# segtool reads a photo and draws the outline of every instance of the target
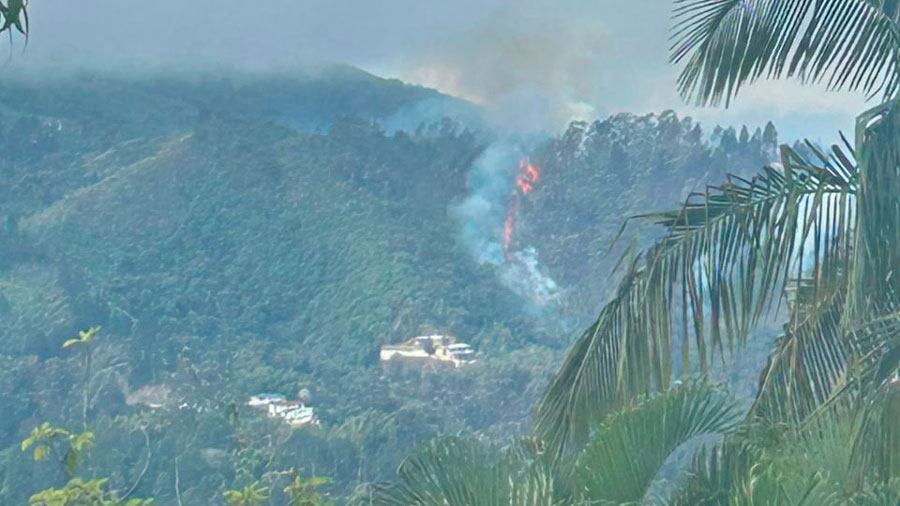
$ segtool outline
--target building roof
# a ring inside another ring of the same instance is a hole
[[[418,350],[421,348],[414,344],[388,344],[382,346],[381,349],[387,351],[394,350],[401,351],[414,350]]]

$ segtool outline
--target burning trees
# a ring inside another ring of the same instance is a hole
[[[540,173],[537,167],[529,162],[527,159],[522,159],[519,164],[519,171],[515,179],[515,187],[512,192],[504,223],[503,240],[503,256],[505,262],[510,262],[510,257],[509,250],[513,234],[520,210],[520,200],[532,190],[540,177]]]

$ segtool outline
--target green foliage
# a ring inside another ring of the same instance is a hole
[[[317,489],[332,482],[331,478],[313,475],[308,478],[304,479],[300,470],[294,478],[292,482],[284,488],[284,492],[290,499],[287,506],[330,506],[333,504],[325,498]]]
[[[558,351],[544,346],[551,341],[488,266],[478,266],[458,243],[456,226],[446,208],[466,192],[466,173],[484,141],[454,128],[390,135],[371,123],[438,93],[347,71],[354,75],[283,79],[109,80],[33,83],[4,80],[0,94],[7,107],[0,112],[0,337],[3,348],[0,375],[0,447],[16,446],[36,414],[71,426],[75,412],[97,433],[97,446],[108,448],[86,464],[93,475],[135,480],[144,468],[147,446],[134,426],[123,427],[115,418],[142,416],[152,437],[152,457],[137,492],[168,502],[175,501],[176,461],[183,502],[206,500],[221,493],[222,484],[262,478],[263,473],[302,464],[335,478],[334,495],[343,495],[360,481],[386,478],[413,444],[443,431],[480,430],[496,439],[526,428],[528,412]],[[378,368],[378,346],[422,333],[427,328],[456,334],[494,359],[489,364],[449,375],[385,374]],[[247,396],[263,391],[295,392],[300,384],[311,390],[322,427],[291,430],[242,405]],[[364,423],[356,434],[333,429],[371,412],[374,420],[396,412],[404,415],[387,424]],[[101,323],[102,334],[59,351],[60,337]],[[241,423],[254,428],[241,434],[221,416],[232,402]],[[312,134],[285,127],[296,119],[329,125]],[[25,490],[0,489],[0,503],[23,503]],[[8,481],[35,479],[10,468]],[[29,142],[10,140],[19,127]],[[81,364],[90,348],[90,374]]]
[[[811,144],[801,151],[782,146],[780,166],[768,166],[752,180],[730,175],[726,184],[693,195],[676,211],[646,215],[665,227],[666,235],[651,247],[625,260],[626,270],[617,292],[575,344],[538,406],[536,432],[561,456],[585,445],[589,426],[652,389],[665,389],[672,379],[673,338],[681,338],[682,375],[691,373],[690,345],[695,342],[700,373],[708,376],[708,358],[744,341],[769,309],[787,298],[792,314],[762,376],[759,393],[745,429],[752,433],[757,426],[783,437],[774,445],[757,434],[732,437],[696,459],[692,477],[674,504],[847,504],[868,499],[871,490],[880,495],[899,477],[897,376],[900,368],[896,328],[900,282],[892,273],[898,263],[900,216],[898,209],[900,112],[897,101],[898,9],[896,2],[786,0],[782,1],[676,0],[672,60],[687,61],[679,81],[682,93],[702,104],[729,101],[743,84],[761,77],[799,76],[813,82],[828,77],[829,87],[883,92],[886,102],[858,116],[855,142],[825,154]],[[841,459],[825,459],[811,470],[798,462],[797,447],[804,460],[825,448]],[[821,428],[856,420],[853,432],[826,433]],[[722,145],[739,143],[732,130],[724,132]],[[671,311],[680,301],[681,315]]]
[[[425,445],[400,465],[398,483],[379,485],[357,494],[353,505],[383,505],[458,506],[474,504],[554,505],[595,504],[639,504],[645,497],[652,481],[670,454],[681,445],[695,437],[725,433],[735,427],[737,414],[732,403],[723,390],[702,383],[676,387],[608,417],[596,428],[588,445],[576,455],[559,459],[539,440],[524,440],[505,450],[500,450],[483,441],[456,437],[438,438]]]
[[[91,432],[85,432],[74,436],[70,441],[68,449],[64,455],[63,460],[66,469],[69,474],[73,474],[77,468],[82,455],[88,450],[93,442],[94,437]]]
[[[647,399],[630,408],[612,414],[595,429],[590,441],[579,454],[574,467],[573,488],[580,499],[591,503],[612,504],[637,504],[643,500],[654,478],[670,454],[683,444],[695,437],[728,433],[737,425],[738,414],[726,391],[701,383],[675,388],[669,392]]]
[[[587,431],[594,421],[653,388],[664,389],[672,377],[673,338],[681,338],[682,375],[691,372],[690,344],[695,343],[700,373],[708,374],[708,359],[715,353],[742,343],[770,307],[788,298],[792,316],[767,365],[749,421],[786,425],[801,436],[821,417],[853,417],[861,420],[853,437],[853,454],[840,474],[853,476],[851,491],[862,491],[875,482],[887,483],[898,477],[894,383],[900,362],[893,325],[900,302],[898,281],[890,274],[897,264],[900,217],[896,205],[900,176],[896,165],[900,110],[893,98],[897,88],[897,6],[893,3],[857,1],[814,2],[787,0],[780,2],[677,0],[673,60],[688,59],[680,80],[681,92],[703,104],[730,100],[742,84],[763,76],[799,75],[815,82],[828,75],[831,87],[884,91],[887,102],[859,116],[854,144],[825,154],[810,144],[805,153],[782,146],[780,167],[768,166],[752,180],[730,175],[726,184],[692,196],[676,211],[644,215],[667,228],[665,237],[629,260],[618,291],[576,343],[539,405],[535,430],[561,454],[585,444]],[[804,504],[822,502],[819,491],[832,476],[814,471],[793,481],[804,493],[790,494],[781,473],[772,473],[765,454],[748,453],[743,443],[729,443],[699,462],[698,480],[710,484],[708,500],[739,504]],[[740,142],[727,130],[721,143]],[[671,311],[680,301],[681,315]]]
[[[824,263],[847,262],[845,235],[851,221],[838,219],[855,184],[854,167],[843,163],[840,158],[808,161],[789,148],[783,147],[783,171],[770,166],[752,180],[734,177],[728,183],[693,195],[679,210],[645,215],[665,227],[667,233],[643,254],[628,260],[618,291],[594,323],[580,336],[539,404],[536,420],[536,433],[558,448],[582,444],[588,427],[599,418],[653,387],[664,388],[672,381],[675,340],[680,339],[682,375],[691,374],[691,344],[695,343],[700,372],[706,375],[709,362],[716,353],[743,343],[750,329],[777,300],[791,268],[805,273],[802,259],[797,267],[798,244],[814,233],[832,234],[840,240],[827,242],[807,264],[816,273]],[[677,317],[681,332],[673,330]]]
[[[64,423],[89,422],[101,451],[77,462],[85,476],[108,476],[115,488],[133,482],[136,492],[164,503],[204,504],[234,485],[256,480],[272,488],[272,501],[280,500],[286,483],[267,481],[276,471],[301,464],[336,479],[329,491],[339,498],[361,482],[386,480],[412,445],[441,433],[477,432],[493,443],[529,432],[529,412],[568,339],[539,314],[522,314],[522,300],[508,292],[490,265],[478,266],[458,243],[458,225],[447,216],[447,207],[467,194],[466,172],[488,140],[443,123],[415,132],[386,134],[374,124],[439,94],[347,70],[320,78],[156,80],[129,82],[98,78],[39,83],[5,80],[0,91],[0,201],[0,371],[0,447],[15,447],[37,414]],[[601,259],[622,217],[657,201],[673,201],[728,166],[758,166],[769,160],[776,135],[716,129],[707,143],[697,124],[670,113],[644,116],[621,115],[590,125],[578,125],[536,149],[543,182],[523,204],[522,242],[539,246],[541,261],[576,294],[570,321],[580,321],[605,293],[597,284],[614,259]],[[431,331],[456,333],[484,353],[476,365],[444,374],[380,371],[377,362],[378,345]],[[260,391],[295,392],[299,386],[310,389],[323,426],[292,430],[242,405],[243,398]],[[549,484],[538,458],[519,448],[517,458],[497,450],[511,468],[535,477],[509,493],[522,504],[536,497],[552,501],[567,482]],[[42,476],[13,465],[0,468],[0,503],[23,504]],[[81,353],[59,353],[59,337],[96,323],[103,324],[103,347],[80,337],[67,347]],[[81,358],[93,360],[82,379]]]
[[[84,370],[83,391],[82,414],[82,424],[85,429],[87,428],[87,417],[91,390],[92,374],[92,363],[93,353],[91,345],[95,335],[101,330],[101,326],[95,325],[86,330],[79,331],[78,337],[66,340],[63,344],[61,348],[68,348],[75,345],[84,349]]]
[[[895,505],[900,493],[896,480],[884,483],[871,482],[858,486],[854,475],[848,471],[854,458],[851,443],[854,432],[854,421],[828,419],[815,424],[810,430],[796,431],[784,426],[746,425],[714,447],[701,450],[695,457],[689,473],[679,489],[665,504],[676,506],[802,505],[846,506],[863,505]]]
[[[0,14],[2,14],[3,23],[0,27],[0,33],[6,31],[10,31],[10,40],[12,40],[11,30],[13,27],[21,33],[25,38],[27,44],[30,29],[27,6],[27,0],[7,0],[7,3],[0,2]]]
[[[694,98],[698,104],[729,102],[743,84],[762,78],[797,77],[806,83],[826,81],[831,89],[863,90],[870,94],[883,93],[886,98],[896,92],[899,84],[896,65],[900,40],[897,29],[898,10],[895,2],[858,0],[834,0],[813,2],[808,0],[676,0],[671,60],[686,63],[678,81],[679,89],[686,98]]]
[[[36,506],[152,506],[152,499],[134,499],[120,498],[116,491],[108,491],[108,478],[96,478],[87,481],[79,477],[73,477],[62,487],[51,487],[40,491],[32,495],[29,500],[29,505]],[[64,429],[53,427],[46,421],[41,426],[34,428],[28,438],[22,441],[21,448],[24,453],[34,446],[32,456],[35,461],[47,459],[51,454],[62,455],[60,463],[70,477],[74,474],[95,440],[93,432],[72,433]]]
[[[357,494],[350,503],[358,506],[371,505],[459,506],[477,504],[507,504],[517,506],[551,505],[556,503],[553,480],[539,460],[518,448],[502,451],[484,441],[459,437],[446,436],[431,440],[402,462],[397,472],[400,482],[393,484],[380,484]]]
[[[746,426],[713,447],[703,449],[695,455],[692,467],[686,481],[668,502],[673,506],[701,505],[708,506],[771,504],[797,505],[829,504],[841,494],[840,476],[829,476],[829,470],[843,471],[847,461],[846,441],[847,433],[842,427],[830,425],[801,437],[784,435],[784,427]]]
[[[152,506],[154,502],[150,499],[135,499],[121,500],[114,494],[107,491],[107,479],[103,478],[85,481],[80,478],[73,478],[62,488],[50,488],[33,495],[29,501],[29,506]]]
[[[11,108],[0,112],[0,144],[17,129],[28,134],[29,143],[8,142],[0,154],[0,215],[15,217],[0,247],[17,247],[0,258],[0,293],[10,308],[0,313],[6,367],[0,368],[0,402],[5,414],[0,445],[10,445],[34,412],[71,423],[75,411],[92,427],[104,452],[95,452],[87,465],[92,475],[139,477],[149,449],[135,427],[146,427],[152,438],[152,457],[137,492],[173,503],[177,475],[183,502],[190,504],[220,494],[224,483],[242,483],[299,463],[335,478],[333,494],[343,496],[361,482],[387,479],[413,444],[443,432],[475,431],[496,442],[528,431],[530,412],[566,337],[552,334],[538,315],[522,314],[522,300],[508,292],[490,266],[478,266],[458,243],[458,226],[446,213],[449,205],[466,194],[466,172],[486,141],[454,129],[389,136],[366,120],[343,119],[321,133],[299,133],[266,118],[280,104],[299,104],[298,118],[321,106],[321,119],[334,119],[332,108],[353,101],[353,115],[391,114],[420,91],[356,80],[351,83],[250,80],[117,82],[100,79],[56,86],[3,82],[0,95]],[[677,201],[685,174],[698,180],[720,160],[757,165],[765,148],[752,138],[729,149],[703,142],[696,125],[669,114],[644,117],[625,115],[591,126],[588,157],[568,165],[550,161],[573,159],[579,144],[566,136],[548,142],[542,186],[525,205],[527,242],[548,246],[540,252],[581,294],[594,292],[605,243],[587,238],[614,236],[623,207],[594,205],[600,192],[623,192],[637,207],[648,200],[643,184]],[[384,374],[377,365],[377,346],[431,330],[453,332],[483,352],[478,364],[445,375],[412,371]],[[240,404],[246,396],[262,391],[294,392],[300,384],[311,390],[322,427],[290,431]],[[59,336],[102,323],[103,346],[96,346],[99,333],[59,351]],[[574,249],[561,241],[560,225],[598,223]],[[164,408],[149,409],[137,394],[142,387],[169,392]],[[591,276],[579,272],[584,252],[590,252]],[[568,210],[597,208],[609,218],[601,222],[594,214]],[[90,349],[91,379],[80,363]],[[0,502],[24,502],[28,496],[2,496]],[[33,479],[11,469],[9,481]],[[124,426],[114,418],[123,414],[137,422]]]
[[[728,136],[721,127],[705,128],[688,117],[680,117],[671,110],[658,114],[637,115],[621,114],[589,124],[581,122],[572,123],[565,132],[540,147],[534,157],[534,163],[542,169],[540,183],[522,204],[523,225],[518,235],[523,245],[534,245],[544,268],[573,296],[566,298],[563,310],[576,322],[587,322],[596,318],[596,309],[615,293],[615,284],[610,282],[610,273],[616,265],[620,249],[609,250],[622,226],[623,217],[665,209],[675,205],[691,192],[702,190],[706,185],[722,182],[729,170],[745,178],[755,174],[760,167],[777,159],[777,134],[773,125],[768,124],[765,135],[759,128],[745,141],[726,142]],[[637,237],[639,246],[650,246],[658,235],[657,230],[633,219],[628,231]]]
[[[47,421],[40,426],[33,428],[29,437],[22,441],[21,448],[23,452],[27,451],[30,447],[35,446],[33,453],[33,457],[35,461],[43,460],[49,457],[51,450],[48,443],[59,437],[67,437],[72,435],[64,429],[52,427]]]
[[[30,434],[21,444],[21,448],[24,453],[34,446],[32,456],[35,461],[45,460],[53,454],[60,456],[60,464],[70,476],[74,473],[84,455],[91,447],[94,441],[94,433],[87,431],[80,433],[72,433],[64,429],[51,426],[49,422],[45,422],[40,426],[33,428]]]
[[[241,489],[231,490],[227,490],[223,493],[227,506],[260,506],[268,499],[270,490],[269,487],[264,486],[257,481],[245,486]]]
[[[78,331],[78,337],[66,340],[61,347],[65,348],[76,345],[80,346],[89,344],[93,339],[94,336],[101,330],[101,326],[97,325],[98,326],[93,326],[87,330]]]
[[[848,506],[885,506],[883,505],[894,506],[900,504],[900,480],[893,480],[885,484],[877,484],[866,490],[854,494],[848,501]]]
[[[867,396],[865,408],[861,411],[859,425],[853,444],[853,453],[850,468],[855,476],[856,488],[860,489],[864,487],[867,481],[878,481],[886,483],[900,478],[900,414],[900,381],[894,379],[883,384],[871,396]]]

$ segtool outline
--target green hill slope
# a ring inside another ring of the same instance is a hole
[[[6,136],[20,151],[0,156],[4,186],[0,307],[2,361],[13,365],[0,373],[3,413],[0,438],[7,464],[22,458],[14,448],[31,426],[45,419],[64,424],[79,420],[79,357],[60,351],[60,342],[85,325],[103,324],[103,339],[96,353],[102,372],[95,375],[89,417],[99,425],[109,424],[112,445],[128,448],[127,435],[112,420],[135,411],[127,402],[134,392],[146,386],[172,390],[173,400],[214,410],[214,424],[224,425],[224,406],[263,389],[294,393],[300,386],[312,389],[320,419],[335,430],[354,417],[397,412],[444,395],[480,395],[485,410],[463,406],[432,407],[397,428],[401,437],[382,451],[390,466],[371,466],[383,473],[418,439],[439,430],[480,429],[523,422],[536,388],[513,408],[470,389],[490,382],[490,375],[433,384],[383,377],[376,361],[379,345],[435,329],[457,334],[490,355],[547,339],[535,332],[518,299],[456,244],[454,223],[446,214],[452,200],[464,194],[466,169],[483,147],[475,137],[445,129],[440,136],[384,135],[368,117],[338,118],[343,107],[356,112],[356,101],[331,105],[333,118],[327,133],[302,133],[250,108],[229,112],[190,107],[197,83],[186,83],[180,95],[170,88],[82,80],[71,88],[53,85],[29,90],[7,87],[0,92],[21,107],[7,111]],[[419,89],[377,81],[388,101],[367,113],[383,115],[421,98]],[[319,434],[325,459],[346,464],[341,435]],[[15,502],[39,485],[10,489],[22,475],[0,473],[8,485],[0,495]],[[158,444],[172,444],[186,428],[163,423]],[[287,94],[316,96],[317,91],[280,82]],[[137,454],[123,453],[105,465],[123,466]],[[227,427],[213,443],[228,450]],[[514,389],[527,389],[531,365],[522,365],[524,383]],[[12,97],[34,97],[42,101],[16,102]],[[150,492],[165,500],[172,490]],[[388,429],[378,426],[365,429],[374,434]],[[356,473],[338,466],[331,473]],[[189,445],[186,455],[203,450]]]
[[[501,442],[528,430],[531,409],[568,340],[502,283],[501,266],[479,265],[460,241],[460,223],[450,210],[470,194],[469,171],[490,141],[430,114],[468,108],[438,93],[342,67],[313,76],[268,78],[141,79],[86,78],[44,83],[10,81],[0,87],[0,241],[0,420],[0,504],[20,504],[34,491],[63,479],[50,465],[29,463],[17,445],[32,427],[46,420],[73,428],[81,425],[83,377],[82,357],[59,345],[88,325],[104,325],[94,350],[87,421],[98,435],[97,448],[85,465],[88,472],[113,476],[113,486],[123,490],[139,479],[136,495],[157,497],[157,504],[217,504],[222,490],[288,467],[306,467],[337,478],[334,492],[343,495],[361,481],[388,478],[411,445],[438,432],[474,431]],[[590,317],[607,286],[608,261],[600,254],[625,216],[651,203],[678,200],[685,180],[706,181],[723,165],[761,163],[769,145],[723,132],[710,142],[678,118],[623,116],[590,126],[578,125],[539,146],[533,157],[543,174],[534,191],[523,200],[515,247],[532,246],[567,298],[563,302],[575,320]],[[482,352],[478,363],[446,374],[422,369],[386,375],[378,365],[378,346],[432,330],[455,334]],[[265,390],[291,394],[308,388],[322,426],[293,431],[241,405],[248,396]],[[414,125],[411,132],[384,133],[379,125]]]

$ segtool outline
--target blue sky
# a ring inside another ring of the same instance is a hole
[[[860,95],[833,93],[788,82],[760,83],[744,90],[730,109],[694,109],[683,104],[675,92],[676,69],[667,62],[670,0],[452,0],[268,0],[257,2],[230,0],[78,0],[36,0],[31,3],[32,38],[26,55],[14,54],[12,66],[43,74],[64,69],[133,72],[191,72],[230,68],[251,72],[288,71],[314,63],[339,62],[356,65],[379,75],[435,87],[480,103],[502,124],[529,124],[552,130],[577,117],[589,119],[623,111],[642,113],[672,109],[710,123],[761,125],[770,118],[777,124],[783,140],[805,136],[829,142],[835,141],[837,129],[850,130],[854,115],[867,107]]]

